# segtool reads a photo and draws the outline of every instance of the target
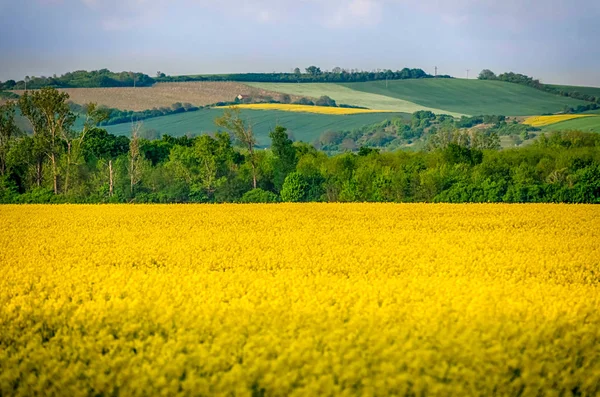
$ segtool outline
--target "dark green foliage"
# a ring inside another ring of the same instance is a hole
[[[309,188],[309,184],[301,174],[297,172],[293,172],[288,175],[285,179],[281,192],[281,197],[282,201],[287,202],[299,202],[306,201],[308,194]]]
[[[107,68],[95,71],[80,71],[70,72],[58,77],[26,77],[24,80],[17,82],[10,80],[0,84],[0,89],[9,90],[15,90],[30,89],[37,89],[45,87],[64,88],[87,88],[110,87],[148,87],[155,83],[154,79],[143,73],[125,72],[118,73],[109,71]]]
[[[0,99],[5,100],[11,100],[18,99],[19,97],[19,95],[14,93],[0,90]]]
[[[273,165],[274,173],[273,181],[276,191],[280,191],[288,174],[293,171],[294,171],[297,163],[296,149],[293,145],[293,141],[288,136],[285,128],[281,126],[276,126],[274,130],[269,133],[269,137],[271,138],[271,149],[275,157]]]
[[[327,82],[331,83],[342,82],[360,82],[382,80],[416,79],[425,78],[433,78],[434,76],[427,74],[421,69],[412,69],[406,68],[396,71],[386,70],[374,72],[360,71],[337,70],[329,72],[325,72],[316,66],[311,66],[306,69],[306,73],[301,73],[299,69],[292,73],[256,73],[213,75],[185,76],[168,76],[156,78],[156,81],[167,82],[206,81],[228,81],[251,82],[288,82],[292,83],[303,82]],[[450,78],[450,76],[437,76],[437,78]]]
[[[274,203],[279,201],[279,197],[274,193],[260,189],[261,188],[257,188],[249,191],[244,194],[239,202],[246,203]]]
[[[590,110],[599,109],[598,104],[600,104],[600,95],[596,95],[597,89],[590,87],[583,87],[584,90],[592,92],[595,94],[583,93],[579,91],[581,88],[575,87],[550,85],[541,83],[540,81],[526,75],[510,72],[501,74],[497,76],[488,69],[484,69],[479,75],[479,79],[484,80],[496,80],[514,83],[531,87],[553,94],[572,98],[590,102],[595,102],[589,105],[580,105],[576,107],[571,107],[567,106],[564,113],[581,113]]]
[[[331,98],[327,96],[320,96],[315,103],[316,106],[323,106],[336,107],[337,105],[335,101]]]
[[[458,119],[425,111],[415,113],[409,119],[396,118],[351,131],[331,131],[321,136],[319,147],[346,152],[330,156],[306,143],[292,141],[284,127],[276,126],[269,134],[271,149],[257,149],[251,127],[239,112],[228,111],[219,123],[242,143],[243,147],[236,151],[229,133],[176,138],[166,135],[154,140],[116,136],[87,122],[83,132],[54,130],[41,114],[45,110],[71,121],[64,97],[45,89],[36,100],[26,94],[20,99],[35,128],[35,135],[22,135],[10,121],[14,112],[12,105],[3,107],[0,119],[2,128],[4,173],[0,178],[0,203],[119,202],[169,203],[182,202],[304,202],[319,201],[342,202],[370,201],[399,202],[551,202],[600,203],[600,135],[576,131],[540,135],[534,144],[523,148],[499,151],[499,133],[522,133],[520,125],[499,116],[478,116]],[[391,151],[410,140],[415,144],[429,142],[426,151]],[[73,142],[80,142],[81,155],[69,155]],[[68,178],[70,190],[63,188]]]
[[[83,147],[83,151],[86,161],[89,161],[94,158],[99,159],[112,159],[125,154],[129,151],[129,138],[122,136],[117,136],[109,134],[104,129],[98,128],[94,128],[88,132]]]

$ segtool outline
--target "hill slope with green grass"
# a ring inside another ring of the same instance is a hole
[[[593,132],[600,133],[600,114],[599,116],[587,117],[569,120],[549,125],[542,128],[542,132],[548,132],[568,130],[574,130],[588,132]]]
[[[569,92],[578,92],[582,94],[591,95],[591,96],[600,97],[600,87],[573,86],[563,85],[549,85],[547,86]]]
[[[512,116],[536,115],[559,112],[566,106],[588,105],[587,102],[551,94],[532,88],[516,84],[499,81],[456,79],[415,79],[409,80],[382,81],[361,83],[348,83],[343,85],[353,90],[405,100],[427,107],[442,109],[447,111],[475,115],[490,114]]]
[[[355,90],[339,84],[331,83],[247,83],[247,85],[264,90],[283,93],[292,95],[317,98],[323,96],[328,96],[335,100],[338,104],[345,104],[364,107],[371,109],[388,110],[392,110],[400,112],[411,113],[421,110],[429,110],[437,114],[450,114],[458,117],[463,114],[460,112],[449,112],[446,110],[419,105],[410,101],[379,94]]]
[[[330,115],[288,112],[284,111],[242,110],[242,115],[253,127],[259,146],[266,147],[271,143],[268,134],[277,124],[286,127],[295,140],[307,142],[313,141],[326,131],[337,131],[350,130],[397,117],[410,118],[410,115],[399,113],[378,113],[351,115]],[[218,130],[213,121],[224,113],[222,109],[203,109],[198,111],[159,117],[145,120],[142,127],[142,135],[151,138],[159,137],[164,134],[175,136],[181,136],[188,133],[197,134],[212,132]],[[131,123],[121,124],[103,127],[110,133],[118,135],[131,135]]]

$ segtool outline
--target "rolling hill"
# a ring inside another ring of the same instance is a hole
[[[332,98],[339,104],[345,104],[370,108],[371,109],[392,110],[400,112],[411,113],[421,110],[429,110],[437,114],[450,113],[454,116],[459,116],[464,113],[458,112],[449,112],[445,110],[425,106],[414,103],[409,100],[402,99],[376,93],[367,92],[353,89],[344,85],[332,83],[304,83],[300,84],[290,83],[246,83],[250,86],[273,92],[279,92],[299,96],[313,97],[328,96]]]
[[[271,142],[267,134],[278,124],[285,126],[296,140],[307,142],[311,142],[320,136],[325,131],[335,131],[350,130],[396,117],[409,117],[409,115],[400,113],[373,113],[350,115],[331,115],[288,112],[284,111],[242,110],[242,114],[252,125],[258,141],[259,146],[266,146]],[[143,122],[142,135],[157,137],[164,134],[175,136],[181,136],[188,133],[197,134],[216,131],[218,127],[214,126],[214,119],[224,114],[222,109],[204,109],[199,111],[172,115],[149,119]],[[103,127],[110,133],[118,135],[129,135],[131,131],[131,124],[127,123]]]
[[[548,132],[570,130],[575,130],[587,132],[593,132],[600,133],[600,115],[598,116],[594,116],[574,119],[561,122],[549,125],[542,128],[542,132]]]
[[[427,107],[442,109],[448,112],[455,112],[473,115],[491,114],[513,116],[535,115],[559,112],[566,106],[585,105],[589,103],[551,94],[532,88],[516,84],[499,81],[456,79],[415,79],[414,80],[388,81],[387,86],[385,81],[343,84],[353,90],[391,97],[415,103]]]
[[[566,91],[577,92],[597,97],[600,97],[600,87],[573,86],[563,85],[548,85],[551,87]]]

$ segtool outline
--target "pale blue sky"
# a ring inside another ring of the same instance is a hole
[[[423,0],[419,1],[397,0],[237,0],[0,0],[0,80],[21,79],[26,75],[51,75],[79,69],[135,70],[153,75],[159,70],[168,74],[290,71],[297,66],[302,68],[314,64],[328,70],[336,66],[363,69],[417,67],[431,73],[436,65],[440,73],[464,78],[468,68],[472,78],[484,67],[498,72],[512,71],[534,76],[545,82],[600,86],[600,0]]]

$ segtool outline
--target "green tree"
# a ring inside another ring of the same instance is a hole
[[[307,195],[307,191],[309,186],[301,174],[297,172],[291,172],[286,178],[281,191],[281,197],[282,201],[287,202],[300,202],[305,201]]]
[[[141,182],[143,161],[143,155],[140,149],[140,139],[139,133],[141,128],[141,124],[137,122],[132,128],[131,138],[129,147],[128,164],[128,171],[130,179],[130,193],[133,198],[136,186]]]
[[[247,149],[251,167],[252,168],[253,188],[257,188],[257,162],[255,151],[255,146],[257,142],[252,129],[242,117],[239,107],[234,106],[225,110],[223,116],[216,119],[215,124],[220,127],[223,128],[232,133],[241,146]]]
[[[271,192],[258,188],[257,189],[253,189],[245,193],[242,197],[240,201],[243,203],[274,203],[279,201],[277,195]]]
[[[72,129],[62,129],[61,132],[62,138],[66,144],[67,148],[66,155],[66,160],[64,184],[64,193],[68,193],[71,171],[72,167],[79,165],[82,155],[83,145],[87,134],[103,121],[108,119],[109,115],[107,111],[99,107],[94,103],[89,103],[86,107],[85,119],[82,131],[78,132]]]
[[[497,79],[497,76],[495,74],[495,73],[488,69],[485,69],[481,71],[478,76],[478,79],[483,80],[493,80]]]
[[[59,166],[58,162],[61,151],[62,139],[63,135],[71,128],[77,118],[71,111],[67,102],[69,98],[68,94],[49,87],[45,87],[30,94],[26,92],[19,98],[19,106],[23,115],[30,121],[34,129],[34,136],[39,137],[38,142],[43,146],[43,150],[50,160],[52,168],[53,184],[54,195],[59,193]],[[41,163],[38,176],[39,174],[38,184],[40,183],[41,175]]]
[[[294,171],[297,163],[296,149],[293,145],[293,141],[288,136],[286,128],[277,125],[269,134],[271,141],[271,148],[275,157],[274,166],[274,183],[276,191],[280,191],[288,174]]]
[[[5,104],[0,106],[0,175],[3,176],[7,173],[7,158],[9,151],[14,143],[15,138],[21,135],[22,133],[16,125],[15,122],[15,102],[8,102]]]
[[[312,76],[318,76],[322,74],[322,72],[320,68],[316,66],[310,66],[306,68],[306,73]]]
[[[320,106],[336,107],[337,105],[335,101],[336,100],[334,100],[328,96],[322,96],[315,101],[315,105]]]

